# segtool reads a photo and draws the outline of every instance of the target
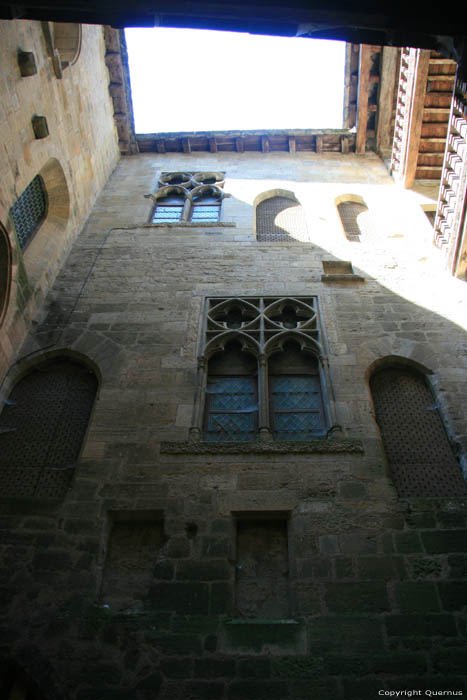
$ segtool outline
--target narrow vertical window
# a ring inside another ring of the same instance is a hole
[[[347,240],[354,242],[360,242],[362,235],[370,233],[369,213],[367,207],[363,202],[349,201],[342,201],[337,206],[341,221]]]
[[[47,197],[42,178],[39,175],[35,177],[10,209],[10,214],[13,221],[20,245],[21,249],[24,250],[37,232],[40,226],[46,217],[47,207]]]
[[[282,518],[265,517],[238,519],[237,524],[236,598],[236,607],[239,615],[246,617],[261,618],[287,618],[290,614],[289,585],[289,564],[287,530],[287,520]]]
[[[394,367],[377,371],[371,378],[370,385],[374,403],[376,419],[380,429],[385,450],[399,497],[420,497],[467,496],[467,489],[459,467],[453,453],[433,395],[423,375],[417,371],[407,368]]]

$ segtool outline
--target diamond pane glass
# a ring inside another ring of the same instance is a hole
[[[256,398],[255,383],[253,379],[247,378],[220,378],[213,379],[208,382],[207,392],[210,399],[209,405],[211,410],[231,410],[256,411]]]
[[[277,438],[283,440],[307,440],[322,432],[322,427],[319,413],[306,412],[306,413],[282,413],[275,414],[275,430]]]
[[[251,413],[213,413],[208,416],[208,421],[206,439],[210,441],[222,442],[227,441],[251,441],[255,439],[257,433],[254,429],[255,415]]]
[[[273,406],[275,410],[281,410],[308,409],[319,410],[319,381],[317,377],[277,377],[273,379]]]
[[[31,182],[11,208],[10,213],[13,220],[20,245],[22,250],[24,250],[45,217],[47,204],[45,191],[43,187],[41,176],[36,176]]]
[[[193,205],[192,214],[191,218],[192,222],[210,222],[219,220],[220,210],[220,204],[210,205]]]
[[[152,223],[175,223],[180,221],[182,217],[183,209],[183,205],[179,205],[175,206],[158,206],[154,212],[152,220]]]

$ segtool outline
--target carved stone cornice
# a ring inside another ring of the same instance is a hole
[[[266,454],[364,454],[363,441],[356,439],[335,440],[317,439],[308,441],[267,441],[245,442],[163,441],[161,445],[161,454],[216,454],[220,455],[235,454],[261,455]]]

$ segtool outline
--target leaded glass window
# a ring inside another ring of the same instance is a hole
[[[180,195],[170,195],[166,197],[162,197],[157,200],[157,204],[154,210],[152,218],[152,223],[176,223],[182,220],[184,205],[184,197]]]
[[[219,220],[220,214],[221,203],[219,199],[209,195],[205,195],[194,198],[192,205],[191,216],[191,220],[193,223],[200,222],[215,222]]]
[[[210,377],[208,381],[206,393],[206,412],[205,439],[209,441],[223,442],[228,441],[250,441],[255,439],[257,426],[257,391],[255,377]]]
[[[271,399],[273,418],[273,427],[276,438],[282,440],[307,440],[323,434],[323,424],[320,385],[318,376],[270,376],[270,383]]]
[[[38,174],[31,182],[11,208],[10,213],[12,219],[17,233],[21,249],[24,250],[32,239],[46,216],[47,204],[47,199],[46,192],[44,188],[42,179]]]

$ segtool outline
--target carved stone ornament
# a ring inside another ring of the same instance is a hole
[[[162,441],[160,450],[161,454],[217,454],[221,455],[232,454],[363,454],[364,450],[362,441],[355,439],[338,440],[316,439],[315,440],[295,442],[289,441],[225,442],[184,441],[180,442],[170,441]]]

